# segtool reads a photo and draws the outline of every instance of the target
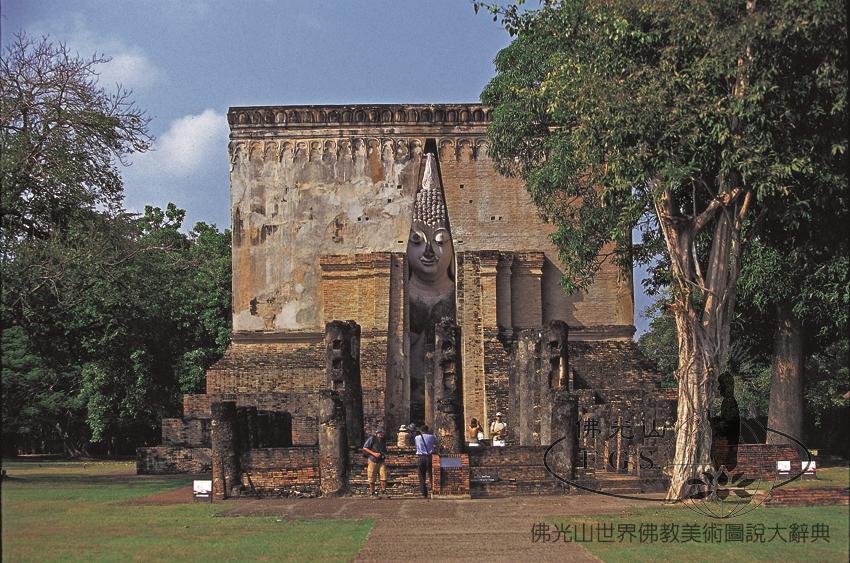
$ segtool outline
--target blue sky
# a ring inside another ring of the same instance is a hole
[[[156,137],[155,150],[136,157],[124,173],[127,208],[139,211],[147,204],[163,206],[170,201],[187,210],[187,224],[202,220],[229,228],[229,209],[226,112],[229,106],[302,104],[474,102],[494,73],[493,58],[511,39],[487,14],[476,15],[469,0],[388,1],[179,0],[3,0],[0,10],[3,45],[20,29],[36,35],[47,34],[86,56],[98,51],[114,60],[101,68],[101,83],[109,85],[117,82],[133,90],[136,102],[152,116],[151,131]],[[636,282],[636,316],[649,303]],[[637,319],[640,332],[646,321]]]

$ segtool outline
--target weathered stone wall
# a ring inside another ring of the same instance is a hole
[[[436,139],[444,188],[456,253],[489,250],[524,253],[532,260],[527,265],[522,257],[515,275],[519,326],[532,326],[558,318],[572,325],[633,325],[631,279],[608,261],[589,292],[565,296],[559,286],[559,259],[549,237],[554,228],[541,221],[521,182],[498,175],[488,154],[485,135],[490,109],[475,105],[446,105],[438,106],[356,106],[232,108],[229,113],[233,232],[234,331],[316,331],[327,318],[353,318],[365,328],[369,325],[359,317],[329,315],[324,309],[338,307],[338,302],[326,300],[320,287],[320,256],[354,256],[359,254],[405,252],[421,153],[427,139]]]
[[[162,420],[162,444],[168,446],[210,447],[210,423],[209,418],[170,418]]]

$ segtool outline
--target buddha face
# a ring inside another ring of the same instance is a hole
[[[453,261],[453,246],[448,230],[442,227],[435,229],[417,222],[411,230],[407,250],[407,258],[411,271],[411,275],[425,282],[432,283],[450,279],[449,271]]]

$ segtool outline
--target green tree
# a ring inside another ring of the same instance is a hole
[[[687,481],[710,468],[711,430],[708,414],[720,373],[726,369],[730,350],[730,332],[746,238],[759,226],[752,208],[788,207],[805,200],[803,186],[832,186],[841,180],[846,144],[847,29],[843,3],[836,1],[713,2],[620,0],[605,2],[586,0],[566,2],[545,1],[539,10],[489,7],[517,37],[496,59],[497,75],[482,93],[482,101],[494,107],[490,131],[491,151],[501,172],[524,178],[535,204],[559,227],[553,239],[561,251],[567,290],[581,289],[591,282],[602,260],[616,258],[625,263],[662,254],[668,266],[678,348],[678,427],[669,499],[688,495]],[[636,225],[642,230],[643,245],[632,249],[631,234]]]
[[[202,222],[188,235],[180,231],[185,213],[170,203],[165,210],[149,207],[140,218],[121,209],[123,188],[117,165],[127,154],[149,148],[148,119],[121,87],[111,95],[97,84],[96,67],[106,58],[81,59],[45,38],[35,41],[21,32],[11,44],[0,63],[0,142],[3,284],[2,289],[3,359],[3,420],[4,430],[46,447],[57,439],[69,455],[84,455],[92,442],[112,450],[126,449],[156,438],[161,417],[177,413],[180,391],[194,391],[202,387],[204,370],[221,355],[229,335],[230,235]]]
[[[65,243],[47,247],[51,252],[31,260],[61,274],[47,276],[56,281],[28,294],[30,298],[18,308],[23,312],[9,334],[4,330],[4,358],[8,347],[33,360],[4,367],[4,384],[18,391],[4,398],[4,429],[9,421],[19,435],[33,435],[26,413],[43,422],[54,418],[68,427],[38,426],[38,433],[62,436],[64,451],[75,456],[86,452],[89,441],[111,450],[124,450],[156,439],[161,418],[179,413],[179,393],[202,389],[205,369],[221,356],[229,335],[230,256],[229,233],[201,223],[189,235],[180,232],[184,212],[171,205],[165,211],[149,207],[143,217],[108,222],[115,230],[68,229]],[[66,417],[57,417],[42,405],[58,400],[65,406]],[[29,283],[25,268],[14,268],[18,284]],[[20,254],[16,263],[27,264],[28,254]]]
[[[54,44],[46,37],[36,40],[21,31],[9,45],[0,61],[0,142],[3,150],[0,159],[0,183],[3,187],[0,202],[0,231],[6,246],[27,238],[43,238],[65,227],[80,210],[119,211],[123,190],[117,163],[131,152],[148,150],[151,139],[147,130],[149,119],[132,102],[129,92],[119,87],[113,94],[98,86],[96,66],[109,60],[101,56],[84,59],[74,55],[64,44]]]

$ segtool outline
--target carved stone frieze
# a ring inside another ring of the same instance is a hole
[[[380,160],[389,176],[395,164],[403,164],[414,158],[421,156],[425,140],[424,136],[420,138],[400,137],[353,137],[333,139],[321,138],[292,139],[288,138],[263,141],[236,140],[229,143],[229,150],[231,166],[246,162],[279,162],[285,165],[294,161],[303,162],[331,162],[335,161],[364,162],[368,159]],[[489,158],[487,140],[458,136],[456,137],[438,137],[439,157],[442,162],[466,162]]]

